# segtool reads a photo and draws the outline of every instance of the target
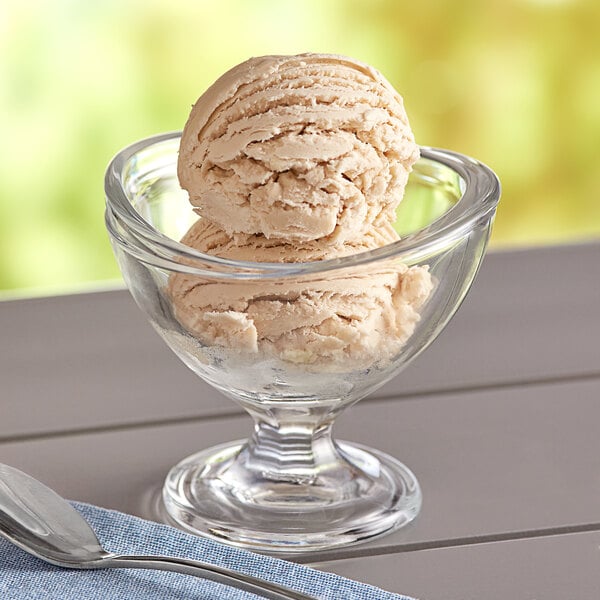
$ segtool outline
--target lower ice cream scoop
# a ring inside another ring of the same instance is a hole
[[[399,262],[391,262],[375,270],[370,267],[357,267],[328,277],[326,272],[317,276],[280,280],[209,280],[185,273],[172,274],[169,283],[169,293],[177,320],[203,344],[220,346],[249,353],[260,353],[294,363],[327,365],[330,370],[334,364],[345,369],[367,367],[375,361],[391,358],[410,337],[419,318],[419,310],[432,290],[432,279],[426,266],[409,267]],[[240,234],[233,240],[213,225],[200,219],[181,241],[205,253],[228,258],[261,262],[292,262],[298,255],[313,256],[319,252],[313,245],[297,246],[268,243],[263,237]],[[364,237],[362,246],[347,244],[343,250],[348,254],[375,247],[381,236]]]

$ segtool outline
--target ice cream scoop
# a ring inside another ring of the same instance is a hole
[[[363,368],[378,360],[387,360],[396,353],[410,336],[419,318],[419,309],[432,291],[432,279],[426,267],[412,267],[396,262],[374,272],[369,268],[355,268],[347,272],[337,272],[334,276],[300,277],[295,281],[251,281],[210,280],[183,273],[172,274],[169,284],[169,291],[177,320],[202,343],[279,358],[294,363],[325,365],[329,371],[335,365],[345,369]],[[318,255],[318,248],[282,244],[274,245],[261,236],[242,234],[232,238],[212,224],[207,224],[201,218],[181,241],[205,253],[230,258],[260,262],[294,262],[294,258]],[[362,244],[346,244],[343,250],[345,254],[375,247],[382,237],[368,236],[362,239]]]
[[[366,64],[347,57],[323,54],[304,54],[295,56],[268,56],[250,59],[225,73],[202,95],[193,107],[182,135],[178,165],[178,177],[198,213],[231,235],[235,233],[260,234],[267,238],[295,242],[323,240],[332,245],[356,239],[394,220],[396,208],[402,197],[409,173],[419,154],[400,96],[379,72]]]

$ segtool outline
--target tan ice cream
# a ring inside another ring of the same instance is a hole
[[[216,81],[194,105],[182,135],[178,167],[179,180],[199,214],[217,224],[228,233],[243,232],[290,241],[303,241],[327,238],[327,243],[337,243],[356,238],[393,220],[412,166],[419,155],[400,96],[380,73],[368,65],[343,56],[320,54],[305,54],[296,56],[269,56],[251,59],[233,68]]]
[[[178,167],[179,179],[200,217],[181,242],[205,253],[235,260],[288,263],[318,261],[370,250],[399,240],[392,226],[413,163],[419,156],[400,98],[383,76],[369,66],[341,56],[308,54],[254,58],[232,69],[215,82],[195,104],[182,136]],[[421,307],[431,293],[432,283],[427,267],[411,267],[396,262],[282,280],[211,280],[181,273],[171,275],[168,290],[178,321],[203,344],[337,370],[362,367],[393,357],[413,333]]]
[[[174,299],[177,317],[181,324],[204,344],[224,346],[237,351],[262,352],[296,363],[364,366],[376,359],[387,359],[396,353],[412,333],[419,318],[418,310],[430,294],[432,281],[426,268],[418,267],[409,268],[397,263],[374,272],[371,266],[357,267],[330,275],[307,276],[291,281],[252,281],[208,280],[181,273],[171,277],[169,292]],[[317,256],[310,244],[298,247],[292,244],[275,245],[261,236],[237,233],[232,239],[215,225],[200,219],[181,241],[205,253],[233,259],[261,262],[293,262],[296,257],[312,260]],[[346,244],[342,252],[347,255],[375,247],[385,236],[364,237],[362,246]]]

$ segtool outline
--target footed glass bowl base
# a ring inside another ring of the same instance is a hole
[[[408,468],[391,456],[373,449],[346,442],[332,442],[336,453],[326,462],[306,468],[296,465],[286,471],[281,465],[271,473],[264,469],[264,462],[254,460],[249,443],[238,441],[213,447],[186,458],[169,472],[163,488],[164,509],[175,524],[190,532],[263,553],[292,553],[344,546],[366,540],[406,525],[416,517],[421,507],[421,491],[415,476]]]

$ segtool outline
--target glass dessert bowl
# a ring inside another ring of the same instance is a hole
[[[421,509],[421,492],[414,474],[395,458],[373,449],[332,439],[332,427],[336,416],[395,376],[435,339],[458,308],[469,289],[483,257],[500,193],[499,181],[488,167],[467,157],[445,150],[422,148],[397,215],[401,240],[373,250],[312,262],[256,262],[226,258],[200,252],[178,242],[197,219],[177,181],[178,132],[145,139],[121,151],[109,165],[106,176],[106,223],[117,259],[130,292],[159,334],[189,368],[248,412],[255,424],[248,440],[230,442],[198,452],[171,468],[163,487],[163,503],[168,516],[186,530],[264,552],[297,552],[351,544],[394,530],[412,521]]]

